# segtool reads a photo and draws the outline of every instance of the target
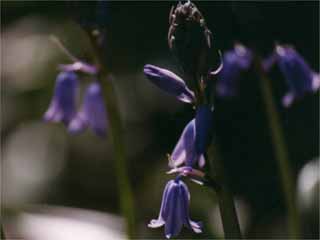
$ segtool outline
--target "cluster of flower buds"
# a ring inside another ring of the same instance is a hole
[[[206,89],[210,74],[208,64],[206,60],[211,44],[211,32],[206,26],[202,15],[193,3],[189,1],[183,4],[179,3],[177,7],[171,9],[170,16],[170,26],[168,36],[169,46],[182,65],[186,76],[194,83],[194,89],[188,87],[188,82],[169,70],[148,64],[144,68],[144,73],[148,79],[158,87],[183,102],[193,105],[196,109],[195,116],[185,127],[171,155],[168,156],[170,170],[166,173],[171,174],[177,174],[176,178],[168,182],[164,190],[160,212],[158,219],[152,220],[148,226],[152,228],[160,227],[165,225],[165,236],[168,238],[177,236],[181,230],[183,225],[191,229],[196,233],[202,233],[201,224],[190,220],[188,207],[190,200],[190,194],[186,184],[181,180],[184,176],[200,183],[205,183],[206,176],[203,170],[206,165],[205,153],[212,137],[213,123],[213,106],[207,98]]]
[[[107,127],[107,116],[100,83],[98,82],[96,77],[97,73],[97,68],[81,61],[77,61],[72,64],[60,65],[59,68],[61,72],[57,75],[54,94],[49,107],[43,117],[45,121],[56,122],[63,122],[68,129],[70,133],[79,133],[83,131],[88,127],[92,129],[95,134],[102,137],[106,135]],[[89,83],[85,90],[82,105],[78,111],[77,106],[77,99],[79,98],[80,92],[79,81],[80,77],[79,73],[84,73],[90,75],[93,79],[91,83]]]
[[[273,53],[262,62],[262,67],[265,72],[269,72],[275,64],[277,66],[284,77],[289,90],[282,100],[283,107],[289,107],[297,100],[301,99],[306,94],[316,92],[320,86],[319,74],[314,72],[298,52],[291,46],[277,44],[274,49]],[[223,58],[223,68],[217,75],[218,80],[216,84],[216,92],[219,97],[227,98],[238,95],[239,81],[242,73],[250,68],[253,60],[253,54],[251,50],[240,44],[235,44],[233,49],[224,53]]]
[[[191,73],[193,72],[200,73],[204,73],[208,71],[209,65],[208,67],[209,50],[212,46],[212,34],[207,26],[204,18],[196,6],[190,1],[183,4],[179,2],[176,8],[172,7],[169,16],[169,23],[170,25],[168,33],[168,42],[169,46],[180,62],[185,72]]]

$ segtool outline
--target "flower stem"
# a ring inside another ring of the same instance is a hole
[[[232,194],[227,185],[226,180],[223,163],[222,163],[217,144],[213,142],[209,147],[207,155],[211,165],[210,169],[212,177],[218,182],[220,186],[218,190],[215,188],[218,199],[220,212],[225,236],[225,239],[240,239],[242,238],[238,219],[233,198]]]
[[[273,147],[275,152],[275,156],[277,160],[285,199],[287,207],[288,217],[288,231],[291,238],[296,238],[296,239],[300,237],[300,226],[298,210],[296,202],[295,192],[295,188],[294,179],[288,156],[288,151],[286,145],[282,128],[280,122],[279,116],[274,103],[271,85],[269,80],[266,76],[262,68],[260,59],[256,58],[254,63],[260,78],[260,86],[264,104],[265,104],[269,125],[271,131],[271,135]]]
[[[0,239],[5,240],[6,239],[5,236],[4,231],[3,224],[1,224],[1,238]]]
[[[109,124],[110,128],[110,134],[112,139],[114,150],[115,158],[115,162],[117,177],[118,186],[120,197],[120,201],[122,213],[126,219],[126,225],[127,233],[130,238],[134,238],[134,209],[133,196],[128,176],[125,153],[124,144],[123,133],[123,129],[115,93],[114,88],[111,81],[103,83],[104,94],[108,111]],[[103,80],[109,80],[106,72],[102,71],[100,79]]]
[[[106,52],[104,44],[98,41],[97,40],[99,32],[95,31],[95,35],[91,32],[87,32],[93,46],[94,56],[96,64],[99,68],[98,79],[102,86],[106,105],[108,114],[110,136],[112,140],[114,151],[116,172],[117,176],[117,182],[119,191],[120,205],[122,213],[126,221],[126,231],[129,238],[133,239],[135,236],[135,227],[134,206],[133,195],[128,175],[124,142],[123,128],[118,105],[117,98],[111,77],[105,66],[107,57],[104,53]]]

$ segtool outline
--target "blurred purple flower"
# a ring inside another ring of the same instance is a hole
[[[224,53],[223,60],[223,66],[222,70],[218,74],[218,79],[216,89],[218,96],[223,97],[233,97],[237,95],[239,86],[240,75],[242,71],[246,70],[250,67],[252,60],[252,52],[244,46],[240,44],[236,44],[233,50],[228,51]]]
[[[285,78],[289,88],[289,92],[282,98],[282,103],[285,107],[289,107],[294,101],[302,97],[307,93],[311,93],[316,91],[320,88],[320,83],[319,74],[315,73],[305,61],[300,54],[292,48],[293,47],[277,45],[274,53],[268,58],[264,61],[263,65],[266,71],[270,70],[273,64],[276,63],[278,64],[280,70]]]
[[[76,74],[72,72],[62,72],[57,75],[56,82],[54,94],[49,107],[43,117],[45,121],[62,122],[66,125],[70,124],[69,123],[75,115],[76,111],[76,95],[78,87],[78,79]]]
[[[83,102],[82,108],[81,109],[76,116],[71,122],[69,126],[69,132],[74,133],[82,132],[85,128],[90,127],[97,135],[102,137],[106,135],[107,127],[107,114],[105,108],[104,100],[102,94],[101,86],[98,82],[94,82],[87,87]]]
[[[194,93],[189,89],[184,81],[178,76],[172,72],[168,70],[148,64],[144,66],[144,73],[148,78],[148,79],[156,85],[163,90],[179,99],[179,100],[183,102],[190,103],[194,102]]]
[[[174,180],[170,180],[167,184],[163,193],[162,201],[159,215],[158,219],[153,219],[148,225],[148,227],[153,228],[157,228],[165,225],[165,234],[166,238],[176,237],[180,232],[183,226],[185,226],[191,229],[196,233],[202,233],[201,223],[192,221],[189,216],[189,210],[190,194],[188,189],[185,183],[180,180],[180,175]]]

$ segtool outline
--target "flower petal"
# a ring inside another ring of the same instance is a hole
[[[166,220],[165,227],[165,234],[166,238],[170,238],[176,236],[180,233],[183,223],[180,213],[180,192],[179,183],[174,183],[174,187],[172,189],[169,193],[167,206],[168,208],[168,212],[169,214]]]
[[[172,72],[168,70],[148,64],[144,66],[144,73],[148,78],[148,79],[161,89],[174,96],[183,102],[190,103],[194,102],[194,93],[190,90],[182,79],[178,76]]]
[[[315,92],[319,87],[319,82],[317,79],[317,74],[312,71],[310,67],[296,50],[289,46],[285,46],[277,45],[276,48],[277,62],[280,69],[285,78],[289,88],[289,91],[283,99],[283,105],[288,107],[297,99],[303,97],[307,93]]]
[[[191,227],[195,233],[202,233],[202,229],[203,225],[201,222],[197,222],[190,220],[189,219]]]
[[[153,228],[157,228],[163,226],[165,223],[165,221],[161,219],[152,219],[148,225],[148,227]]]
[[[45,121],[49,121],[56,122],[62,121],[64,124],[68,125],[71,120],[74,116],[76,112],[76,96],[78,88],[78,79],[76,74],[72,72],[60,72],[57,77],[55,88],[53,97],[49,107],[43,117]]]
[[[78,133],[76,134],[80,133],[86,129],[88,125],[88,120],[85,115],[81,110],[77,115],[70,123],[68,127],[69,132],[74,134]]]
[[[196,158],[195,149],[195,119],[192,119],[187,125],[184,129],[181,136],[172,153],[171,157],[171,161],[169,162],[169,166],[172,167],[176,167],[184,163],[193,163],[195,158]]]
[[[251,51],[242,45],[236,44],[234,49],[225,53],[223,57],[223,68],[218,74],[217,90],[217,94],[222,97],[232,97],[238,94],[240,76],[241,72],[248,69],[250,67],[252,60],[252,55]]]
[[[167,206],[168,198],[168,194],[172,189],[174,186],[174,180],[171,180],[166,184],[165,189],[163,193],[162,200],[161,204],[160,211],[158,219],[166,220],[168,216],[168,210]]]
[[[81,111],[77,115],[73,121],[71,125],[70,123],[69,130],[72,132],[79,132],[83,130],[88,126],[94,131],[97,135],[102,137],[106,135],[107,127],[107,115],[103,97],[102,96],[102,92],[100,84],[97,82],[93,82],[88,86],[85,94]]]

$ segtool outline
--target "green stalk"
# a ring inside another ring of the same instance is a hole
[[[104,80],[103,85],[102,83],[104,94],[105,100],[108,112],[109,128],[110,136],[112,140],[114,151],[118,186],[120,197],[120,202],[122,214],[125,216],[126,222],[126,227],[127,233],[130,238],[134,238],[134,209],[133,196],[128,176],[128,171],[127,171],[125,151],[123,133],[123,129],[118,106],[116,95],[110,77],[108,80],[108,74],[104,71],[102,71],[99,78],[101,82]]]
[[[242,237],[240,227],[232,194],[228,187],[226,180],[224,168],[223,164],[221,160],[217,145],[216,143],[212,143],[209,148],[207,155],[211,165],[210,170],[210,174],[213,179],[219,184],[219,189],[215,188],[216,193],[218,198],[219,206],[225,238],[226,239],[241,239]]]
[[[0,239],[5,240],[6,238],[5,237],[3,225],[1,223],[1,238]]]
[[[265,104],[269,125],[271,131],[271,135],[273,147],[275,152],[275,156],[277,160],[283,190],[286,204],[287,208],[288,218],[288,231],[291,238],[300,238],[300,226],[299,215],[296,201],[295,192],[295,186],[294,179],[288,156],[288,151],[286,145],[282,128],[280,122],[279,116],[274,103],[271,85],[269,80],[262,69],[260,59],[255,59],[256,70],[259,74],[260,80],[260,86],[264,104]]]
[[[99,69],[98,78],[102,86],[108,114],[109,130],[109,136],[111,137],[114,151],[115,161],[115,167],[119,192],[120,204],[122,215],[124,216],[126,223],[126,231],[129,238],[132,239],[135,237],[134,199],[128,175],[128,170],[126,164],[126,156],[125,152],[123,128],[118,105],[117,98],[111,77],[108,70],[106,68],[106,62],[107,56],[104,55],[106,46],[97,40],[101,34],[96,30],[88,33],[92,46],[93,46],[94,60]]]

